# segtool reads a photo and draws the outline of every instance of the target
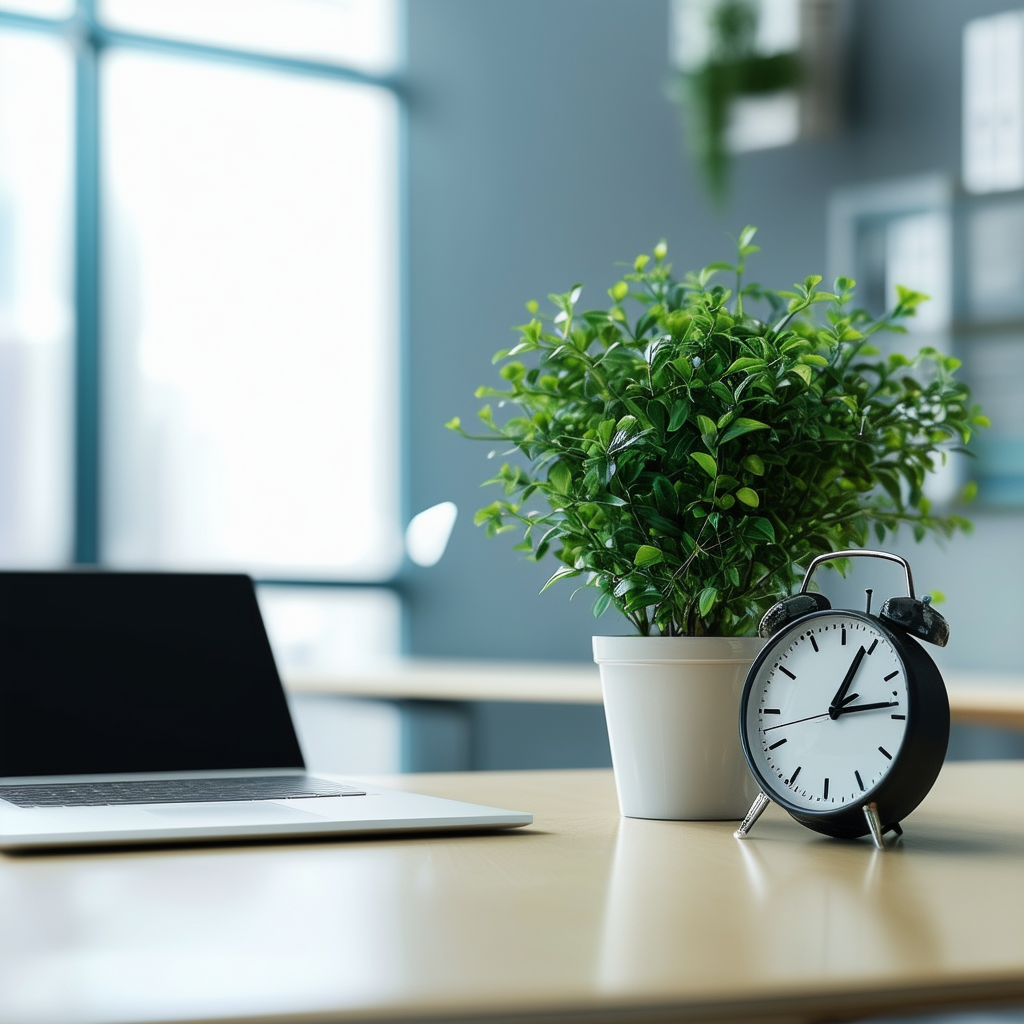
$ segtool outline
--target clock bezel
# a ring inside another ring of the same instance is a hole
[[[867,623],[891,644],[903,668],[907,689],[907,718],[903,740],[887,773],[874,787],[864,793],[864,803],[875,802],[883,827],[898,823],[915,809],[930,789],[943,764],[949,736],[949,708],[944,683],[933,661],[913,638],[889,628],[874,615],[848,609],[827,609],[810,613],[791,622],[770,638],[750,668],[741,693],[739,723],[741,744],[747,764],[762,791],[800,823],[818,832],[838,838],[858,838],[868,834],[869,829],[860,803],[834,808],[813,809],[791,802],[767,780],[754,759],[752,744],[747,732],[747,707],[759,671],[793,635],[805,631],[809,624],[824,618],[846,617]]]

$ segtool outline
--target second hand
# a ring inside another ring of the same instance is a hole
[[[782,723],[778,725],[766,728],[762,731],[766,732],[796,724],[812,720],[831,717],[828,711],[824,713],[796,720],[786,723]]]
[[[849,705],[854,700],[860,695],[858,693],[846,698],[840,710],[840,716],[859,711],[866,711],[889,707],[898,706],[898,702],[881,702],[864,705]],[[822,718],[833,717],[832,711],[765,728],[763,732],[773,731],[775,729],[786,727],[791,725]]]

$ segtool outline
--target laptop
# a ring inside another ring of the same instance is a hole
[[[532,823],[531,814],[406,793],[308,774],[249,576],[242,575],[157,573],[0,571],[0,849],[394,832],[508,828]]]

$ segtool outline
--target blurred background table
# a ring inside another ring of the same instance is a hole
[[[610,764],[597,667],[591,664],[423,659],[393,659],[319,674],[284,672],[307,752],[317,769],[349,772],[604,767]],[[1024,673],[1017,675],[945,670],[953,727],[948,756],[953,760],[1024,757]],[[358,754],[363,741],[373,736],[376,754],[368,758]]]

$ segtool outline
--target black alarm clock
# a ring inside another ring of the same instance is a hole
[[[850,550],[819,556],[810,563],[799,592],[769,608],[758,631],[768,642],[747,674],[740,705],[740,737],[746,761],[761,790],[735,835],[743,839],[771,800],[808,828],[832,837],[855,838],[870,834],[876,846],[882,849],[884,832],[902,833],[899,822],[913,811],[929,791],[942,766],[948,742],[950,718],[946,690],[939,671],[918,641],[945,647],[949,636],[948,624],[926,599],[916,599],[909,562],[897,555],[882,551]],[[871,590],[865,612],[834,609],[823,595],[807,591],[814,571],[822,562],[850,557],[875,557],[899,563],[905,571],[908,595],[886,599],[877,615],[870,614]]]

